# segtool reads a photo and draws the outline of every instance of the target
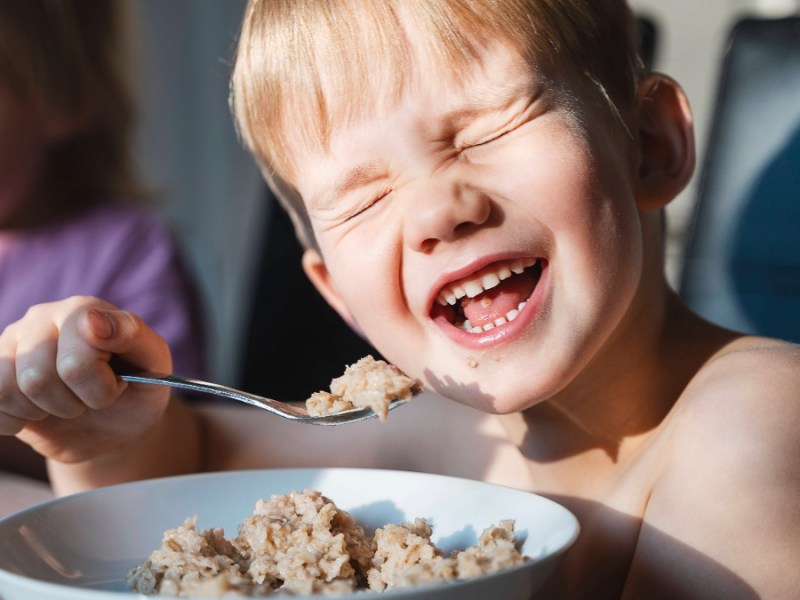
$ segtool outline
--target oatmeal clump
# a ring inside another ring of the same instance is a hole
[[[355,363],[347,367],[343,375],[331,381],[330,392],[321,391],[313,394],[306,400],[306,406],[311,416],[320,416],[342,412],[354,408],[369,408],[375,412],[381,421],[386,421],[390,401],[397,399],[408,400],[419,390],[419,384],[407,376],[395,366],[367,355]]]
[[[189,518],[180,526],[165,532],[161,547],[152,552],[146,561],[130,570],[127,582],[134,592],[149,595],[223,597],[266,596],[276,594],[340,594],[362,589],[380,591],[454,579],[466,579],[504,569],[528,560],[517,549],[512,520],[484,530],[475,546],[446,555],[431,542],[432,528],[423,518],[399,525],[387,525],[369,536],[350,514],[337,508],[333,502],[314,489],[258,500],[253,513],[240,524],[237,537],[228,540],[221,529],[198,530],[196,517]]]
[[[204,595],[219,596],[232,592],[243,596],[260,594],[252,580],[246,576],[248,558],[236,545],[224,537],[223,531],[218,528],[201,531],[196,530],[197,517],[190,517],[178,528],[167,530],[164,534],[161,547],[152,552],[144,563],[131,569],[128,574],[128,583],[135,592],[148,595],[158,593],[170,596]]]
[[[376,531],[374,538],[375,552],[367,576],[370,589],[381,591],[388,588],[401,588],[454,579],[467,579],[499,571],[521,563],[528,559],[518,552],[513,520],[503,520],[497,525],[485,529],[476,544],[462,551],[454,551],[448,557],[431,542],[432,529],[424,519],[416,519],[414,523],[407,523],[400,525],[388,525]]]

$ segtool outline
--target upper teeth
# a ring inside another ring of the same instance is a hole
[[[503,280],[507,279],[513,275],[522,273],[524,269],[535,264],[538,259],[530,258],[521,258],[494,265],[487,270],[482,270],[478,274],[453,282],[442,289],[437,298],[437,302],[442,306],[455,304],[464,297],[473,298],[485,291],[494,288]]]

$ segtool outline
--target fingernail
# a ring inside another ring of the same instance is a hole
[[[109,339],[113,337],[114,333],[114,324],[113,322],[107,313],[94,309],[89,309],[87,314],[93,334],[101,339]]]

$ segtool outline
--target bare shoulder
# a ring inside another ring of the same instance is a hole
[[[768,433],[776,442],[786,435],[788,441],[794,438],[800,442],[800,427],[787,427],[787,420],[795,424],[800,416],[800,346],[786,342],[764,338],[746,337],[731,343],[715,355],[702,367],[684,392],[676,411],[679,423],[678,432],[705,445],[712,441],[724,444],[731,434],[738,433],[742,442],[752,436],[759,440]]]
[[[797,509],[800,490],[800,348],[796,345],[760,338],[741,338],[722,350],[704,365],[683,394],[665,431],[662,470],[654,483],[632,569],[631,587],[651,569],[653,557],[659,555],[659,564],[683,575],[671,581],[680,597],[792,597],[800,587],[800,577],[795,566],[800,563],[800,513]]]
[[[744,474],[749,467],[763,474],[768,467],[798,466],[790,448],[800,451],[800,372],[800,346],[776,340],[748,337],[737,340],[720,351],[703,366],[687,387],[675,408],[670,432],[669,471],[675,470],[683,476],[686,470],[692,471],[721,466],[728,468],[736,467],[736,473]]]
[[[797,369],[800,364],[800,345],[770,338],[752,337],[742,337],[729,344],[711,358],[698,374],[697,381],[705,381],[707,377],[724,376],[731,376],[741,383],[748,381],[760,384],[767,384],[772,388],[777,388],[784,384],[788,386],[797,386],[800,382],[800,374]]]

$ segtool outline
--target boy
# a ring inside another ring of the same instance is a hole
[[[23,439],[49,458],[54,485],[63,493],[118,481],[194,470],[259,466],[352,465],[409,468],[483,478],[548,495],[575,511],[583,530],[543,598],[713,598],[796,597],[800,586],[800,513],[799,350],[783,342],[747,337],[715,327],[690,313],[667,287],[662,272],[662,209],[688,182],[695,164],[690,112],[681,88],[667,77],[639,71],[629,11],[622,1],[361,0],[268,2],[253,0],[247,10],[233,78],[233,107],[243,137],[291,214],[305,245],[304,270],[330,304],[395,364],[453,403],[426,396],[393,413],[388,424],[322,430],[251,418],[248,409],[191,409],[159,388],[126,386],[107,367],[112,355],[150,370],[169,371],[172,361],[164,343],[136,317],[93,298],[76,298],[35,308],[0,338],[0,430]]]

